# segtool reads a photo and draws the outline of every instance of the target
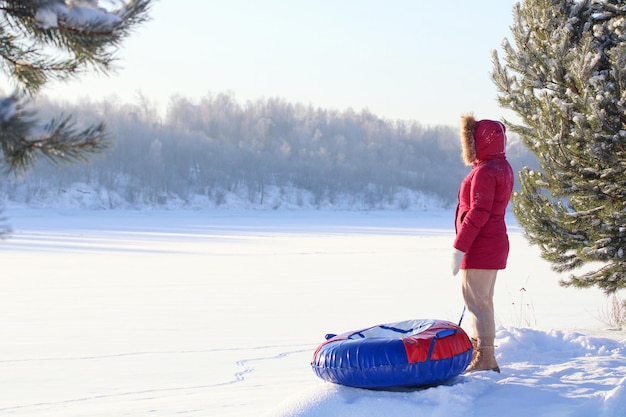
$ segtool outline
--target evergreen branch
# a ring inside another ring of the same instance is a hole
[[[25,88],[32,93],[36,92],[49,80],[65,80],[78,75],[82,69],[89,67],[107,74],[114,70],[115,53],[123,41],[130,35],[137,25],[147,20],[151,0],[133,0],[123,5],[119,10],[109,11],[99,8],[68,6],[61,0],[44,2],[38,1],[8,1],[0,2],[4,7],[0,8],[4,15],[4,21],[0,23],[0,35],[7,34],[0,38],[0,54],[9,65],[8,72]]]
[[[2,150],[2,161],[6,168],[7,172],[25,172],[35,164],[40,158],[44,157],[56,164],[79,162],[86,162],[93,156],[101,153],[109,147],[109,142],[104,123],[98,123],[81,130],[77,129],[70,116],[64,116],[54,119],[43,125],[38,122],[33,111],[26,110],[22,101],[15,95],[0,102],[0,146]],[[2,113],[1,108],[7,109]]]

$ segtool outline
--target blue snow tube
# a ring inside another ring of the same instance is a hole
[[[317,376],[326,381],[354,387],[374,389],[400,387],[437,385],[461,374],[470,363],[473,348],[469,338],[462,328],[453,323],[441,320],[409,320],[401,322],[380,325],[339,335],[327,335],[327,340],[318,347],[314,355],[311,365]]]

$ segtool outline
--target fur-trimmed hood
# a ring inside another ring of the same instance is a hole
[[[501,122],[492,120],[482,120],[476,121],[472,113],[461,118],[461,131],[462,159],[466,165],[472,165],[483,160],[494,159],[501,159],[506,157],[505,151],[506,145],[506,128]]]

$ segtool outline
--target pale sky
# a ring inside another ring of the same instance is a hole
[[[416,0],[159,0],[152,7],[152,20],[137,30],[123,46],[118,64],[122,68],[112,76],[92,75],[64,84],[51,85],[43,92],[53,98],[71,99],[89,97],[96,100],[115,95],[125,101],[134,101],[140,92],[164,109],[173,94],[196,100],[210,93],[231,92],[239,103],[260,98],[279,97],[291,102],[338,110],[350,107],[357,111],[366,108],[383,118],[416,120],[425,125],[457,125],[460,115],[472,111],[477,118],[498,119],[512,114],[500,109],[496,101],[496,90],[490,78],[492,49],[499,49],[503,38],[510,38],[514,0],[454,0],[445,2]]]

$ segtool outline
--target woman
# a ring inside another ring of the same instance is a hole
[[[509,250],[509,244],[505,222],[505,213],[512,191],[514,180],[512,168],[506,159],[505,151],[506,143],[506,130],[504,125],[498,121],[486,120],[476,121],[473,115],[468,115],[461,118],[461,138],[464,162],[473,167],[460,185],[455,221],[456,237],[453,244],[452,271],[454,276],[462,269],[462,293],[469,315],[473,319],[472,340],[474,347],[474,353],[467,371],[491,370],[500,372],[494,353],[495,327],[493,297],[497,271],[505,268]]]

